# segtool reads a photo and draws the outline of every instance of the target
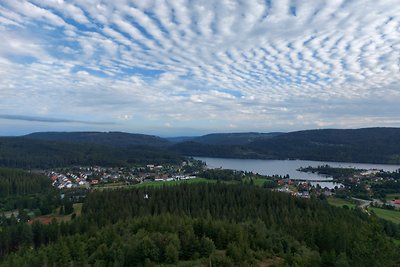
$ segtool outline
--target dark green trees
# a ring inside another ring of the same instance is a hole
[[[54,222],[47,226],[35,224],[31,227],[14,223],[13,231],[9,232],[0,231],[0,240],[22,240],[18,253],[7,256],[2,266],[18,266],[23,263],[29,266],[62,266],[66,264],[74,264],[96,266],[142,266],[154,264],[178,264],[182,261],[196,262],[208,266],[210,262],[215,266],[256,266],[265,261],[272,260],[291,266],[372,266],[393,266],[399,259],[399,249],[384,233],[380,224],[358,210],[347,210],[330,206],[324,202],[316,199],[306,200],[294,198],[289,195],[270,191],[250,185],[230,185],[219,183],[185,185],[173,187],[126,189],[90,193],[87,198],[83,207],[83,215],[74,219],[71,223],[58,224]],[[0,248],[7,252],[9,249],[0,244]],[[35,249],[22,249],[33,245]],[[143,198],[144,193],[149,195],[148,199]]]

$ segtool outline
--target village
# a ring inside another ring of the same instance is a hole
[[[112,167],[90,166],[79,166],[43,171],[52,181],[52,186],[61,189],[67,189],[80,187],[88,189],[98,186],[103,185],[119,183],[132,184],[139,184],[152,181],[159,182],[168,182],[173,181],[188,180],[196,178],[196,173],[198,173],[197,163],[187,160],[188,161],[183,161],[181,165],[163,165],[149,164],[142,166],[129,168],[125,167]]]
[[[390,194],[390,187],[398,183],[397,173],[391,174],[377,170],[364,170],[337,168],[332,168],[328,166],[321,166],[317,168],[302,168],[301,171],[322,173],[331,176],[336,185],[332,187],[320,186],[317,181],[297,180],[288,176],[265,176],[257,174],[243,174],[243,180],[254,180],[257,185],[280,192],[285,192],[299,198],[306,198],[317,197],[321,199],[327,199],[334,204],[343,205],[354,205],[364,209],[371,207],[377,207],[386,209],[400,210],[400,200],[398,194]],[[143,186],[156,184],[190,180],[196,181],[205,178],[201,176],[207,168],[203,162],[197,160],[189,159],[184,161],[179,165],[167,165],[149,164],[141,166],[128,167],[76,166],[45,171],[46,175],[51,178],[53,187],[60,189],[82,188],[89,189],[103,188],[120,186],[143,185]]]

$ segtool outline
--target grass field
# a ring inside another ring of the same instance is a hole
[[[355,208],[356,206],[356,204],[350,201],[344,199],[332,197],[329,197],[327,200],[329,204],[335,206],[340,207],[344,207],[342,206],[346,205],[350,208]]]
[[[386,195],[386,200],[389,201],[393,200],[394,199],[400,199],[400,193],[396,193],[398,194],[390,194]]]
[[[115,183],[110,183],[100,184],[92,186],[93,189],[98,190],[109,189],[125,187],[127,186],[127,184],[123,182],[117,182]]]
[[[104,190],[122,188],[132,188],[151,187],[174,186],[183,184],[206,183],[215,183],[218,181],[216,180],[211,180],[203,178],[196,178],[192,179],[175,181],[150,181],[137,184],[114,183],[94,186],[93,189],[98,190]],[[268,180],[264,179],[256,179],[260,181],[255,181],[255,184],[257,185],[258,182],[260,186],[261,185],[266,181]],[[220,181],[229,184],[233,184],[238,183],[238,181]]]
[[[182,184],[204,183],[214,183],[218,181],[214,180],[210,180],[203,178],[196,178],[187,180],[171,181],[167,182],[157,181],[146,182],[129,186],[132,187],[137,187],[135,188],[144,187],[155,187],[170,186],[174,186]]]
[[[373,211],[378,217],[386,220],[391,221],[395,223],[400,224],[400,211],[392,210],[388,210],[374,207],[370,207],[369,210],[369,211]]]
[[[75,216],[79,216],[81,215],[83,203],[74,203],[73,205],[74,213],[77,215]]]

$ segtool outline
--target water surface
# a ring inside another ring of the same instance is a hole
[[[308,173],[297,171],[298,168],[311,166],[314,167],[327,164],[333,167],[365,169],[375,169],[387,171],[394,171],[400,169],[400,165],[373,164],[363,163],[332,162],[301,160],[270,160],[248,159],[229,159],[221,158],[199,157],[194,158],[205,162],[209,168],[220,168],[237,170],[250,171],[264,175],[279,175],[283,176],[288,174],[291,179],[301,179],[313,181],[318,180],[326,180],[323,182],[318,182],[322,187],[334,188],[333,187],[338,184],[332,182],[332,178],[322,175],[314,173]],[[313,184],[317,184],[317,182],[310,182]]]

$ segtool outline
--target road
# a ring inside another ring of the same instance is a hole
[[[352,199],[359,202],[360,203],[359,207],[363,209],[366,209],[373,201],[366,200],[352,197]]]

